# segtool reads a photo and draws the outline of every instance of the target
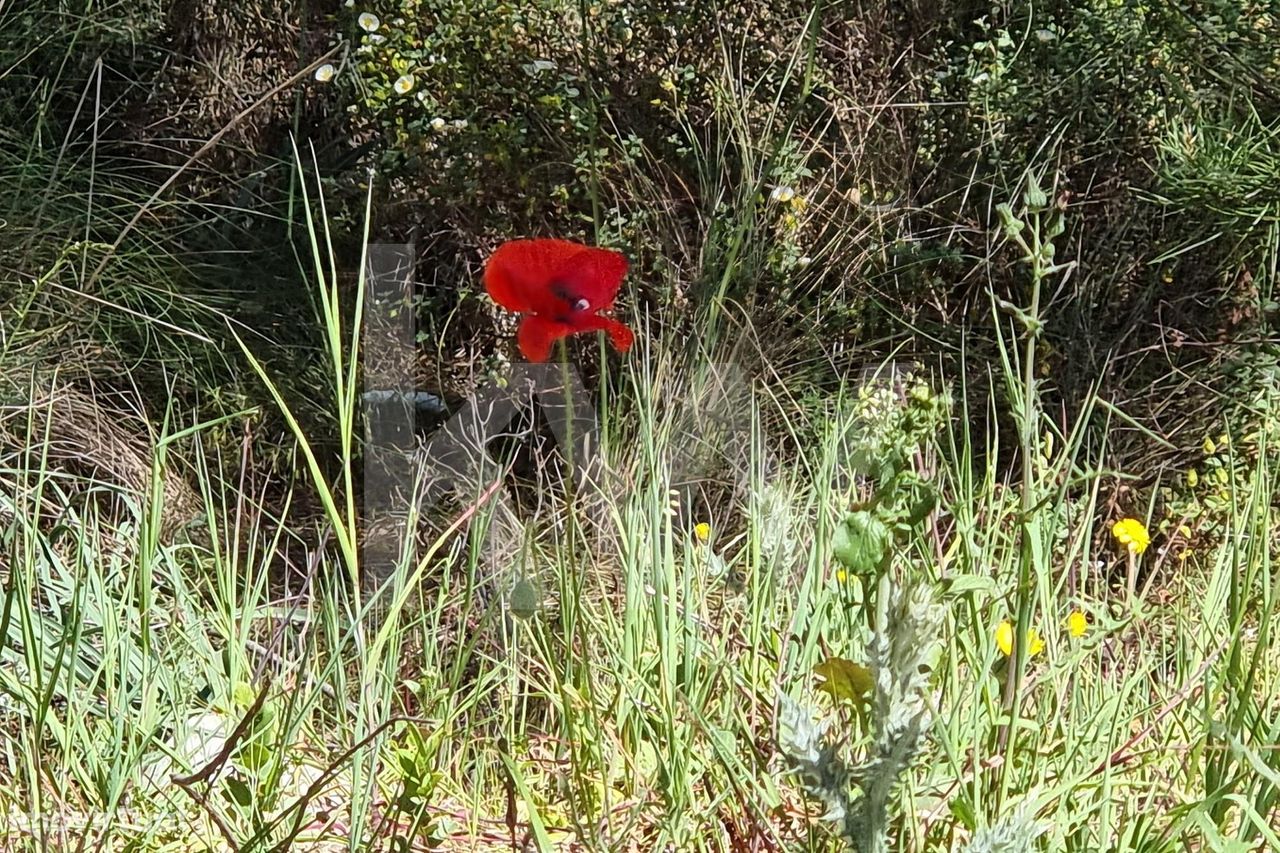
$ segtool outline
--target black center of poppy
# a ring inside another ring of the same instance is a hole
[[[590,308],[589,300],[579,295],[576,289],[565,282],[557,280],[551,282],[549,289],[556,298],[568,306],[571,311],[578,312],[585,311]]]
[[[591,310],[590,300],[578,294],[577,290],[565,282],[556,280],[550,283],[549,289],[555,297],[561,308],[555,312],[554,319],[561,323],[572,323],[575,316]]]

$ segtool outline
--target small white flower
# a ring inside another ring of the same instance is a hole
[[[797,268],[804,269],[810,266],[812,262],[812,258],[808,256],[802,256],[797,259]]]
[[[332,80],[336,73],[336,69],[334,65],[329,62],[318,67],[314,73],[315,80],[322,83],[327,83]]]
[[[792,200],[795,196],[795,190],[791,186],[785,185],[774,187],[770,195],[770,200],[774,202],[786,203]]]
[[[437,116],[431,120],[430,124],[433,130],[440,131],[444,129],[447,123],[445,119]]]
[[[413,89],[415,81],[412,74],[405,74],[398,78],[393,85],[393,87],[397,94],[403,95],[408,93]]]
[[[465,129],[468,125],[467,119],[454,119],[451,124],[454,128],[460,130]]]
[[[429,96],[425,90],[419,90],[415,96],[418,101],[425,104],[427,101]]]
[[[376,31],[380,25],[380,20],[375,14],[368,12],[361,12],[357,19],[357,22],[361,29],[371,33]]]

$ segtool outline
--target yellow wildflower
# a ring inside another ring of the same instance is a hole
[[[1070,635],[1075,638],[1081,637],[1086,633],[1088,626],[1088,618],[1081,610],[1073,610],[1069,615],[1067,619],[1067,625]]]
[[[1013,627],[1011,622],[1003,619],[996,629],[995,636],[997,647],[1007,657],[1013,654]],[[1029,628],[1026,634],[1028,646],[1028,657],[1034,656],[1043,650],[1044,644],[1039,632],[1034,628]]]
[[[1116,522],[1112,528],[1112,534],[1118,544],[1128,549],[1131,553],[1138,555],[1142,554],[1150,544],[1150,535],[1143,523],[1135,518],[1127,517]]]
[[[1194,488],[1198,485],[1199,477],[1197,470],[1193,468],[1187,471],[1186,476],[1187,487]]]
[[[1211,437],[1206,436],[1202,445],[1202,449],[1205,454],[1211,455],[1216,452],[1216,446]]]
[[[698,541],[704,544],[709,541],[711,533],[711,528],[709,524],[705,522],[699,522],[694,527],[694,532]]]

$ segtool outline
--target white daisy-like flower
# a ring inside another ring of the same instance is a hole
[[[327,63],[318,67],[314,73],[315,80],[322,83],[327,83],[332,80],[336,73],[336,67],[331,63]]]
[[[774,187],[770,195],[770,200],[774,202],[786,203],[792,200],[795,196],[795,190],[791,186],[785,185]]]
[[[437,116],[431,120],[430,124],[434,131],[440,131],[444,129],[447,123],[445,119]]]
[[[380,25],[380,19],[374,14],[370,12],[362,12],[357,18],[358,25],[364,30],[371,33],[376,31]]]
[[[405,74],[398,78],[393,85],[394,90],[399,94],[403,95],[408,93],[413,89],[415,82],[414,78],[412,74]]]

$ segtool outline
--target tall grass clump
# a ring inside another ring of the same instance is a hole
[[[843,836],[860,849],[1174,849],[1180,845],[1273,844],[1276,788],[1269,743],[1274,683],[1270,444],[1240,442],[1220,541],[1202,546],[1173,530],[1139,551],[1117,550],[1101,500],[1108,421],[1124,413],[1098,403],[1063,430],[1008,390],[976,406],[968,382],[922,366],[873,369],[818,411],[799,406],[707,351],[698,360],[649,338],[611,372],[594,458],[565,490],[557,451],[540,458],[541,502],[526,506],[466,481],[439,528],[405,537],[389,571],[366,573],[356,481],[356,305],[335,288],[322,208],[315,198],[308,240],[326,328],[336,416],[349,424],[350,447],[332,465],[299,423],[294,436],[302,473],[289,500],[317,499],[325,514],[312,529],[292,527],[265,506],[248,443],[241,458],[197,450],[198,490],[210,521],[208,542],[169,545],[153,532],[159,490],[116,515],[56,503],[64,475],[41,474],[39,445],[7,461],[6,672],[7,833],[34,846],[66,834],[153,847],[178,841],[261,850],[288,843],[502,845],[732,849],[752,840],[784,849],[828,849]],[[1035,313],[1006,306],[1010,342],[1033,340]],[[992,465],[1005,441],[1031,456],[1014,480]],[[1026,210],[1009,209],[1033,248],[1037,198],[1029,181]],[[215,426],[158,436],[156,471],[166,454]],[[1023,347],[1010,343],[1005,383],[1024,382]],[[1141,594],[1152,576],[1177,596],[1161,606]],[[273,372],[246,341],[245,358],[269,386]],[[1140,505],[1117,509],[1155,527]],[[1137,567],[1138,595],[1125,586],[1130,563]],[[1002,412],[1030,412],[1034,429]],[[987,409],[987,422],[956,415]]]

